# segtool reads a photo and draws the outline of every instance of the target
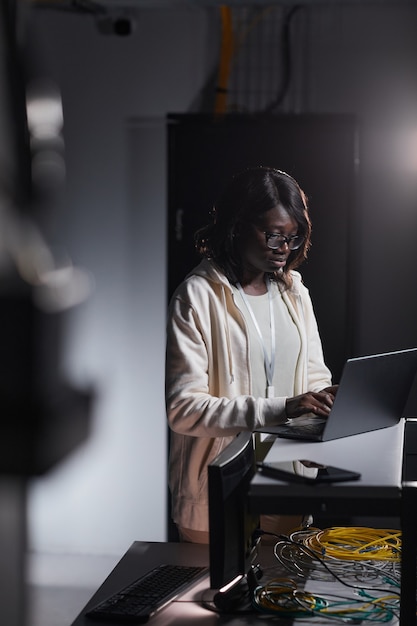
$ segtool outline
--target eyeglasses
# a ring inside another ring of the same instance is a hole
[[[267,246],[271,249],[278,249],[282,247],[285,242],[290,250],[295,250],[301,247],[303,243],[305,238],[300,235],[296,235],[289,237],[287,237],[281,234],[271,233],[266,232],[262,231],[265,236]]]

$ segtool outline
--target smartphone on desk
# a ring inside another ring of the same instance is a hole
[[[298,482],[311,484],[350,481],[358,480],[362,475],[358,472],[328,465],[320,464],[314,461],[302,459],[280,462],[257,462],[258,469],[265,475],[285,481],[292,482]]]

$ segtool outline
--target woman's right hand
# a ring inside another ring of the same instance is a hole
[[[312,413],[319,416],[327,417],[333,405],[334,395],[326,390],[319,392],[308,392],[291,398],[287,398],[286,403],[286,414],[288,418],[296,418],[308,413]]]

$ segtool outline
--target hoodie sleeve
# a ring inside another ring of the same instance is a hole
[[[247,345],[241,325],[231,319],[227,322],[231,327],[226,329],[224,305],[220,298],[211,298],[210,303],[200,293],[198,298],[182,293],[172,298],[167,328],[166,369],[166,409],[170,428],[177,433],[200,437],[213,437],[233,435],[244,430],[252,431],[260,427],[285,421],[285,398],[256,398],[250,394],[250,376]],[[234,368],[229,367],[231,357],[234,361]],[[229,353],[231,343],[233,353]],[[193,305],[197,301],[200,306]]]

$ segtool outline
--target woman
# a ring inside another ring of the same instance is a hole
[[[327,416],[333,403],[336,388],[331,386],[331,375],[324,362],[322,347],[310,297],[296,269],[304,259],[310,246],[311,225],[305,196],[295,180],[284,172],[268,167],[249,168],[234,177],[213,212],[214,221],[196,234],[196,246],[203,259],[178,288],[171,299],[167,330],[166,403],[171,435],[169,479],[172,498],[172,517],[178,528],[181,540],[206,543],[208,539],[208,505],[207,466],[241,430],[253,431],[266,425],[277,424],[306,413]]]

